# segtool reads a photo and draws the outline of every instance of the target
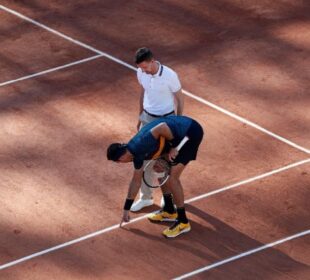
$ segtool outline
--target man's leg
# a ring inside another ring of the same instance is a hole
[[[172,166],[170,176],[166,184],[162,189],[164,194],[169,192],[173,194],[174,202],[178,208],[180,207],[184,207],[184,196],[183,189],[181,184],[180,179],[181,174],[185,168],[184,164],[179,163],[178,165]]]
[[[170,190],[173,195],[174,202],[177,207],[177,220],[173,226],[163,231],[163,235],[166,237],[171,238],[175,237],[183,233],[190,231],[191,227],[186,215],[184,204],[184,194],[182,185],[180,181],[180,176],[185,168],[184,164],[179,164],[172,167],[170,176],[167,182],[167,186],[168,190]]]
[[[143,199],[153,199],[153,189],[148,187],[148,185],[147,187],[143,181],[141,185],[141,189],[140,198]]]
[[[139,200],[135,201],[130,210],[133,212],[140,211],[142,208],[153,205],[154,202],[153,197],[153,190],[147,186],[145,184],[142,179],[141,183],[140,194]]]
[[[187,231],[189,231],[190,227],[188,221],[186,217],[184,206],[184,198],[183,189],[179,178],[181,174],[185,167],[182,163],[172,167],[170,176],[166,184],[161,187],[165,203],[163,209],[157,213],[153,213],[148,216],[148,219],[153,222],[172,221],[183,224],[188,226]],[[177,211],[175,208],[174,203],[177,205]]]

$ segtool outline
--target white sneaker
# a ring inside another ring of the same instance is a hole
[[[139,211],[143,208],[149,206],[153,205],[153,199],[140,199],[142,198],[138,199],[136,202],[135,201],[131,207],[130,211],[134,212]]]

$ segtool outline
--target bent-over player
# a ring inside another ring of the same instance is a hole
[[[183,189],[180,180],[180,176],[188,163],[192,160],[196,159],[198,149],[203,137],[203,130],[199,123],[189,117],[181,116],[169,116],[154,121],[144,126],[127,144],[115,143],[111,144],[107,151],[107,159],[122,163],[133,162],[134,168],[133,176],[129,185],[127,197],[125,203],[121,223],[130,221],[129,211],[140,187],[143,171],[143,161],[151,158],[157,153],[160,146],[159,138],[165,138],[166,144],[163,153],[167,153],[169,159],[174,161],[168,181],[161,187],[163,194],[165,203],[163,208],[160,212],[149,214],[148,219],[153,222],[172,221],[176,222],[171,227],[164,230],[163,235],[167,237],[175,237],[183,233],[190,231],[191,227],[186,215],[184,204],[184,198]],[[176,148],[186,135],[189,139],[178,153]],[[173,202],[177,207],[176,211]]]

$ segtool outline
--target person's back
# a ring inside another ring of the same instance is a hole
[[[185,132],[193,121],[194,120],[186,116],[179,116],[171,115],[173,116],[169,116],[157,119],[143,126],[137,135],[143,134],[144,132],[149,130],[153,127],[154,127],[160,123],[165,122],[169,127],[172,131],[175,137],[180,138],[184,137]]]
[[[167,117],[159,118],[149,123],[142,127],[140,131],[128,142],[128,148],[133,154],[137,156],[141,154],[145,157],[145,154],[149,155],[156,151],[159,144],[157,140],[152,136],[151,129],[161,123],[166,123],[171,130],[175,138],[171,140],[171,147],[175,147],[181,140],[185,136],[188,129],[193,121],[191,118],[184,116],[169,116]]]

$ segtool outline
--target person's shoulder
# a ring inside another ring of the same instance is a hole
[[[168,80],[172,81],[174,84],[174,82],[179,80],[178,75],[173,69],[167,66],[163,65],[163,77]]]
[[[137,76],[141,76],[143,73],[142,69],[140,68],[138,68],[137,71]]]
[[[140,84],[142,85],[143,78],[144,79],[145,79],[144,75],[146,74],[141,70],[143,69],[139,68],[137,70],[137,78]]]
[[[163,73],[165,73],[167,75],[176,75],[177,73],[171,68],[165,65],[161,65],[163,66]]]
[[[181,84],[178,75],[174,70],[169,67],[164,65],[163,72],[163,76],[166,81],[171,85],[171,88],[172,92],[178,92],[181,88]]]

